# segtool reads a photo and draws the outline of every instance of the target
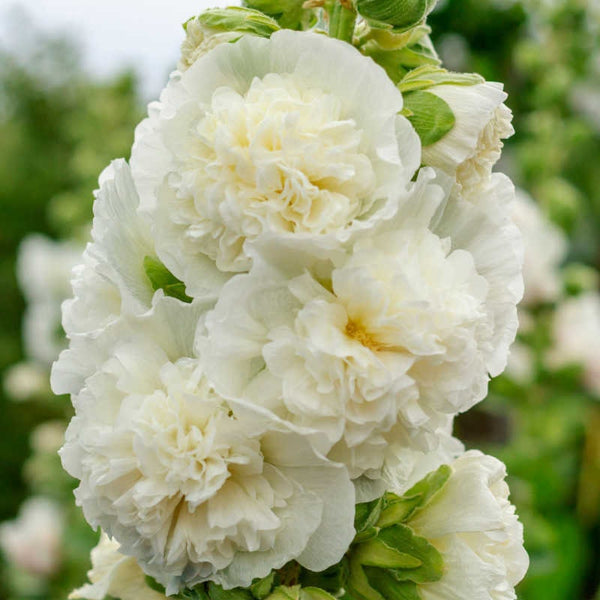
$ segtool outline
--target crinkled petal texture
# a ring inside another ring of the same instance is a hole
[[[235,43],[223,44],[198,59],[187,71],[174,73],[159,102],[149,106],[149,117],[138,127],[131,161],[138,188],[153,219],[158,255],[176,276],[184,281],[192,296],[202,283],[202,271],[214,260],[221,271],[246,272],[252,263],[244,244],[267,233],[283,237],[347,239],[354,231],[370,226],[407,187],[420,162],[420,142],[410,123],[399,115],[403,98],[382,69],[348,44],[317,34],[284,30],[273,34],[269,40],[248,35]]]
[[[440,186],[429,182],[433,172],[425,170],[409,200],[399,205],[395,215],[355,241],[345,252],[332,258],[330,268],[305,271],[284,259],[287,249],[272,245],[258,245],[254,266],[249,274],[236,276],[224,287],[214,310],[206,318],[206,332],[199,331],[199,344],[208,366],[208,374],[219,393],[229,397],[240,397],[271,410],[292,423],[322,432],[324,437],[314,439],[320,450],[349,466],[352,476],[376,477],[382,465],[388,438],[404,437],[410,445],[423,443],[422,433],[430,437],[454,415],[471,407],[486,395],[488,377],[501,371],[516,330],[516,303],[519,298],[520,255],[513,245],[513,229],[454,193],[448,197]]]
[[[503,102],[508,95],[502,90],[502,85],[495,82],[486,82],[474,85],[438,85],[427,90],[443,99],[451,108],[456,120],[454,127],[448,134],[433,144],[423,148],[423,164],[440,168],[457,179],[458,183],[464,188],[474,188],[487,181],[494,165],[500,158],[503,139],[511,136],[514,132],[511,124],[512,114]]]
[[[76,415],[69,426],[61,456],[66,470],[81,481],[75,495],[91,525],[101,527],[121,544],[121,552],[135,557],[143,569],[167,587],[167,594],[209,579],[228,588],[249,586],[254,578],[263,576],[294,558],[311,570],[322,570],[341,560],[353,537],[354,490],[345,467],[319,456],[304,437],[271,414],[239,402],[227,401],[213,391],[192,351],[195,328],[207,306],[197,302],[188,304],[156,294],[152,310],[141,316],[126,316],[97,336],[94,344],[96,368],[83,375],[83,384],[73,396]]]
[[[452,473],[448,481],[425,508],[415,514],[407,524],[419,535],[424,537],[440,551],[444,561],[444,575],[438,582],[419,585],[422,600],[463,600],[467,598],[475,600],[512,600],[516,598],[514,587],[524,577],[530,561],[523,546],[523,528],[516,515],[514,506],[508,500],[509,490],[505,480],[506,472],[504,464],[494,458],[475,451],[469,451],[451,463]]]

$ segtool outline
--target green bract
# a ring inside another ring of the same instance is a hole
[[[397,86],[402,93],[406,92],[426,89],[433,86],[442,85],[473,85],[485,82],[483,77],[475,73],[455,73],[434,65],[423,65],[407,73]]]
[[[143,264],[145,272],[152,285],[153,290],[162,289],[167,296],[173,297],[185,302],[192,302],[192,299],[186,294],[185,285],[178,279],[164,266],[160,260],[154,257],[146,256]]]
[[[405,106],[408,118],[420,137],[423,146],[428,146],[438,141],[453,129],[455,122],[455,117],[450,107],[444,100],[432,93],[418,90],[404,94]]]
[[[303,9],[304,0],[246,0],[243,4],[250,9],[254,9],[272,17],[277,21],[282,28],[297,29],[303,29],[303,25],[310,21],[313,15],[312,11]]]
[[[272,33],[280,28],[276,21],[259,11],[248,8],[238,7],[230,7],[228,8],[220,8],[210,9],[205,11],[197,17],[198,21],[207,28],[217,31],[233,31],[243,33],[248,33],[263,37],[269,37]],[[184,29],[187,25],[188,21],[184,25]]]
[[[395,31],[405,31],[419,24],[431,10],[435,4],[435,0],[392,0],[385,2],[378,0],[357,0],[357,8],[360,15],[367,19],[371,26],[386,29],[392,29]]]
[[[361,35],[358,40],[358,45],[362,53],[370,57],[378,64],[384,68],[392,81],[397,84],[413,69],[424,66],[435,68],[441,63],[429,38],[430,28],[423,24],[407,32],[398,34],[390,31],[371,29]]]
[[[450,466],[443,465],[423,478],[402,496],[387,492],[381,499],[357,505],[355,523],[357,535],[351,547],[344,586],[351,597],[360,600],[415,600],[420,598],[417,585],[440,580],[443,573],[443,560],[441,554],[424,538],[417,535],[406,522],[417,512],[427,506],[438,492],[443,488],[451,474]]]

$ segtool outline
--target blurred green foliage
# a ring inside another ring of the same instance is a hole
[[[530,193],[548,216],[570,236],[570,250],[565,271],[566,293],[572,293],[585,278],[591,286],[597,287],[597,270],[600,265],[600,11],[591,0],[523,0],[516,2],[497,0],[446,0],[430,17],[434,41],[449,68],[482,73],[488,80],[503,81],[509,96],[507,104],[513,111],[516,134],[506,142],[500,169],[509,173],[517,185]],[[553,306],[542,306],[533,311],[534,331],[520,334],[521,341],[534,352],[534,381],[520,385],[503,376],[492,382],[488,400],[457,420],[457,434],[473,446],[500,457],[507,465],[513,500],[525,526],[526,546],[532,559],[529,573],[517,591],[522,600],[579,600],[600,596],[600,403],[583,386],[576,368],[550,373],[543,364],[548,347]],[[573,263],[588,265],[588,270]]]
[[[20,44],[0,48],[0,203],[2,214],[0,221],[0,279],[2,291],[0,295],[0,378],[7,367],[22,359],[21,324],[24,302],[16,281],[15,262],[18,245],[25,235],[33,231],[45,233],[54,237],[85,237],[91,217],[92,192],[97,185],[98,173],[115,157],[128,156],[133,139],[134,126],[142,114],[135,76],[127,72],[107,82],[97,82],[85,74],[79,61],[80,50],[68,40],[43,34],[24,19],[10,24],[11,30],[24,33],[16,36]],[[66,506],[73,506],[73,514],[67,517],[71,532],[67,551],[73,555],[65,562],[74,573],[61,572],[61,581],[52,582],[53,592],[47,597],[64,598],[74,586],[80,584],[89,563],[89,548],[96,535],[87,528],[73,526],[73,520],[83,520],[74,506],[70,481],[62,481],[54,475],[52,483],[27,485],[22,475],[23,460],[30,454],[29,434],[35,425],[51,418],[63,418],[70,413],[70,402],[66,398],[20,405],[8,400],[0,386],[0,410],[3,416],[0,443],[1,468],[0,473],[0,521],[13,517],[26,494],[43,492],[60,500]],[[0,599],[8,595],[0,578]],[[57,464],[50,472],[61,473]],[[58,461],[58,456],[45,459]]]

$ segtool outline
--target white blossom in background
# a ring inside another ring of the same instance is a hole
[[[579,365],[583,367],[584,383],[592,393],[600,396],[600,295],[596,292],[589,292],[579,296],[568,298],[559,304],[553,316],[552,334],[553,344],[547,355],[548,365],[555,368],[573,365]]]
[[[30,234],[20,245],[17,262],[17,273],[19,284],[27,302],[23,325],[23,334],[26,356],[44,366],[49,367],[56,358],[65,345],[64,334],[61,330],[61,303],[72,294],[70,283],[72,269],[81,259],[82,247],[73,242],[58,242],[39,234]]]
[[[502,140],[511,136],[514,132],[511,122],[513,114],[503,102],[507,97],[500,84],[495,82],[486,82],[473,85],[452,85],[448,84],[431,87],[426,90],[438,96],[449,105],[456,119],[455,124],[451,131],[435,143],[423,148],[423,164],[440,168],[451,176],[455,176],[459,185],[466,189],[472,189],[486,183],[495,164],[499,160],[503,145]]]
[[[523,546],[523,528],[515,513],[515,508],[508,499],[509,490],[505,481],[506,468],[499,460],[476,451],[468,451],[450,463],[451,475],[444,486],[423,509],[415,513],[406,523],[416,534],[425,538],[441,553],[444,563],[444,574],[439,581],[418,585],[422,600],[465,600],[516,600],[514,587],[524,577],[530,561]],[[391,490],[400,494],[410,487],[405,483],[399,488],[394,486],[395,480],[393,473],[390,480]],[[414,468],[421,471],[418,461]],[[426,456],[421,460],[430,461],[430,457]]]
[[[3,386],[6,393],[12,400],[21,401],[26,401],[39,396],[47,395],[50,391],[49,373],[47,368],[34,361],[24,361],[11,366],[5,371],[3,381]]]
[[[525,287],[522,304],[526,306],[534,305],[538,303],[556,301],[562,292],[562,282],[560,267],[566,257],[567,249],[567,240],[565,234],[544,215],[536,203],[523,190],[518,190],[516,197],[517,201],[512,205],[512,218],[522,233],[525,251],[524,255],[523,274]]]
[[[329,442],[318,449],[347,464],[353,478],[365,474],[375,479],[384,459],[387,432],[408,436],[409,443],[424,444],[418,433],[435,432],[457,413],[466,410],[485,396],[489,377],[502,371],[517,328],[516,305],[522,290],[518,231],[508,220],[502,228],[482,207],[473,206],[455,195],[445,200],[442,187],[422,182],[418,192],[397,210],[395,216],[372,230],[343,255],[334,257],[335,267],[316,276],[300,271],[288,252],[277,245],[256,244],[255,266],[248,275],[237,276],[224,286],[216,306],[206,319],[207,334],[200,337],[210,378],[219,393],[229,397],[241,397],[275,412],[293,423],[323,432]]]
[[[527,385],[532,383],[535,373],[535,361],[533,353],[530,347],[518,341],[511,346],[505,374],[516,382],[522,385]]]
[[[24,502],[16,519],[0,524],[0,546],[6,559],[16,567],[32,575],[45,578],[53,575],[60,566],[61,556],[61,543],[63,532],[63,516],[61,508],[56,502],[44,497],[32,497]]]
[[[134,558],[120,553],[118,543],[102,533],[99,543],[91,552],[92,568],[88,573],[89,583],[75,590],[69,595],[69,599],[102,600],[108,596],[126,600],[166,600],[166,596],[147,586],[144,573]]]
[[[238,403],[229,402],[214,393],[192,351],[195,327],[206,308],[200,303],[187,304],[157,294],[152,310],[141,316],[124,317],[95,338],[96,368],[82,374],[81,389],[73,388],[73,378],[60,375],[73,372],[73,354],[63,354],[54,375],[55,391],[72,391],[76,417],[69,426],[61,456],[66,470],[81,481],[75,495],[90,525],[101,528],[119,541],[123,553],[136,557],[143,568],[172,592],[211,579],[229,588],[248,585],[294,558],[311,570],[322,570],[340,561],[353,537],[354,490],[345,468],[316,454],[300,431],[294,431],[269,414]]]
[[[139,125],[132,154],[132,169],[146,210],[151,212],[159,257],[176,276],[185,282],[189,294],[195,295],[206,270],[214,260],[221,271],[247,271],[251,262],[244,243],[267,234],[285,238],[294,237],[313,243],[335,245],[389,212],[389,207],[406,189],[420,162],[420,141],[410,123],[399,115],[403,98],[383,70],[346,43],[320,35],[282,30],[267,39],[247,36],[234,44],[223,44],[198,60],[183,74],[175,73],[158,103],[150,104],[149,117]]]

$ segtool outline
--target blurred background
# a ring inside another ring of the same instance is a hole
[[[513,499],[523,522],[532,567],[518,591],[522,600],[600,600],[600,0],[441,0],[429,20],[434,41],[447,69],[479,72],[488,80],[504,81],[517,132],[507,143],[499,169],[511,175],[519,190],[514,216],[525,237],[525,297],[520,309],[520,331],[506,373],[491,383],[489,399],[457,420],[456,433],[471,447],[477,447],[506,461]],[[70,295],[69,275],[87,239],[96,177],[112,158],[128,157],[135,124],[143,117],[145,102],[157,96],[176,60],[183,32],[179,24],[205,8],[228,2],[121,0],[0,0],[0,526],[0,600],[62,599],[84,580],[96,534],[84,523],[72,499],[73,482],[62,472],[57,454],[71,410],[69,399],[51,395],[48,382],[49,368],[64,344],[60,321],[60,302]]]

